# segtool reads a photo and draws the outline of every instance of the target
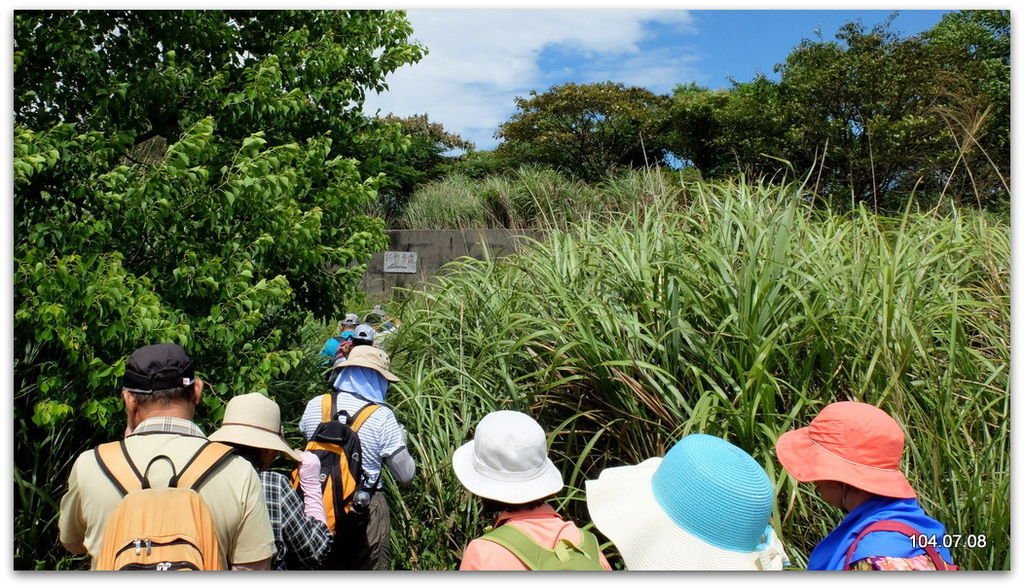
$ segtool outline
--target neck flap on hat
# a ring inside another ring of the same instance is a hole
[[[390,383],[375,370],[361,366],[350,366],[342,369],[333,384],[336,389],[359,396],[369,401],[381,404],[385,403],[385,397]]]

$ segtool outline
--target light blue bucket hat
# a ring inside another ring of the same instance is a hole
[[[774,503],[774,488],[764,469],[745,451],[720,438],[702,434],[692,434],[677,442],[663,458],[651,458],[637,465],[605,469],[596,480],[586,481],[586,497],[589,512],[596,527],[615,544],[629,570],[741,570],[782,569],[788,562],[782,545],[769,523]]]

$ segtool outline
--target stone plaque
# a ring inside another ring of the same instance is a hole
[[[384,256],[383,273],[406,273],[413,274],[417,272],[418,253],[407,251],[385,251]]]

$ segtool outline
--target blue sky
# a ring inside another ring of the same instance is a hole
[[[893,14],[892,10],[634,10],[593,8],[550,10],[491,10],[439,9],[407,11],[417,39],[431,51],[420,63],[400,69],[388,78],[390,91],[367,99],[365,111],[406,115],[426,113],[435,121],[475,143],[478,149],[491,149],[498,143],[493,135],[497,127],[515,112],[514,98],[567,82],[588,83],[608,80],[645,87],[657,93],[669,93],[676,84],[690,82],[713,88],[729,87],[731,78],[744,83],[760,73],[776,79],[773,70],[803,38],[833,40],[837,29],[846,22],[859,20],[869,27]],[[905,10],[898,12],[892,27],[905,37],[932,28],[947,10]]]

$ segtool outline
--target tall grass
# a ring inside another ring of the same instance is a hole
[[[848,398],[876,404],[898,419],[907,434],[905,469],[926,510],[945,523],[951,534],[985,534],[987,547],[952,551],[965,569],[1009,569],[1009,229],[1006,220],[981,213],[908,212],[892,219],[859,211],[842,215],[812,208],[796,187],[743,184],[672,184],[656,177],[630,201],[628,188],[613,197],[622,205],[570,228],[552,231],[546,240],[502,260],[459,260],[428,289],[410,293],[401,310],[402,328],[389,342],[394,368],[403,378],[388,398],[409,430],[410,446],[421,470],[411,488],[389,486],[397,530],[393,533],[396,565],[419,569],[454,568],[466,543],[483,531],[474,499],[460,488],[450,466],[451,451],[471,437],[474,425],[489,411],[506,408],[531,412],[550,432],[551,453],[568,485],[557,501],[564,514],[587,523],[582,484],[605,468],[661,455],[680,437],[697,431],[722,436],[750,451],[777,483],[778,501],[774,519],[795,562],[802,565],[814,544],[837,523],[841,514],[823,505],[807,485],[797,485],[776,462],[773,446],[780,433],[805,424],[827,403]]]
[[[548,228],[565,229],[585,218],[601,218],[628,210],[639,202],[650,203],[669,186],[680,189],[680,174],[657,170],[643,171],[629,170],[595,186],[569,178],[552,169],[524,166],[503,175],[492,175],[477,180],[457,173],[424,185],[417,189],[397,224],[402,228],[415,229],[507,228],[511,229]]]

